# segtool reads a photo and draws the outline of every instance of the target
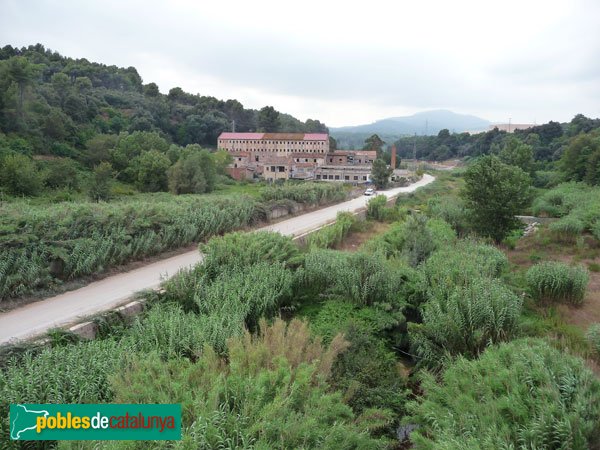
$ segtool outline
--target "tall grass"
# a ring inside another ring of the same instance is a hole
[[[10,447],[9,432],[9,408],[11,403],[97,403],[106,402],[112,399],[112,391],[107,380],[120,364],[124,349],[114,340],[104,340],[44,349],[38,354],[27,353],[22,358],[10,360],[0,372],[0,440],[3,444],[3,448],[16,448],[18,446]]]
[[[222,196],[218,197],[187,195],[173,196],[165,194],[148,199],[103,203],[82,202],[35,206],[20,202],[0,206],[0,300],[23,295],[40,290],[50,290],[67,281],[98,273],[127,262],[158,254],[164,251],[185,246],[253,224],[264,216],[264,211],[268,206],[246,196]],[[264,202],[281,201],[311,204],[320,204],[344,200],[347,194],[342,187],[332,184],[308,183],[265,188],[260,195]]]
[[[565,301],[575,305],[581,304],[584,299],[589,279],[589,275],[587,269],[582,266],[572,266],[559,262],[548,261],[540,263],[533,266],[528,270],[526,277],[528,286],[531,294],[534,299],[539,302],[558,302]]]
[[[477,360],[459,358],[438,378],[430,374],[423,375],[423,397],[410,405],[412,415],[406,422],[420,425],[410,437],[416,448],[439,449],[596,449],[600,430],[600,383],[580,359],[560,352],[544,341],[537,339],[513,341],[488,348]]]
[[[347,195],[343,185],[336,183],[299,183],[289,182],[279,186],[267,187],[261,191],[260,198],[264,201],[278,200],[287,199],[306,204],[319,205],[331,202],[338,202],[344,200]]]
[[[409,335],[413,351],[419,358],[419,363],[432,367],[438,367],[444,363],[445,358],[460,355],[468,357],[476,357],[489,345],[509,340],[515,336],[522,303],[521,299],[496,279],[481,277],[471,281],[465,286],[458,286],[451,290],[450,295],[435,295],[423,305],[422,324],[411,324]]]
[[[342,243],[344,239],[350,232],[358,220],[352,213],[343,211],[337,213],[336,222],[326,226],[317,231],[310,234],[307,238],[306,244],[310,248],[334,248]]]

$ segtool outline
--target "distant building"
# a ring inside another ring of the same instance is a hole
[[[224,132],[219,136],[217,146],[231,153],[233,160],[227,172],[235,179],[263,178],[267,180],[290,179],[340,181],[355,183],[363,183],[369,181],[372,162],[376,157],[376,152],[347,150],[343,151],[329,151],[329,135],[324,133],[238,133]]]
[[[523,130],[534,127],[536,125],[534,124],[516,124],[510,123],[510,124],[506,123],[508,124],[500,124],[490,125],[488,130],[492,130],[497,127],[499,131],[505,131],[511,133],[515,131],[516,130]]]

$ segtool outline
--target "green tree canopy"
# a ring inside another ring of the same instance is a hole
[[[259,111],[258,116],[258,126],[260,131],[267,132],[275,132],[279,131],[280,123],[280,113],[271,106],[265,106]]]
[[[474,228],[480,235],[492,237],[496,242],[500,242],[508,233],[519,224],[515,216],[530,202],[530,177],[518,167],[507,165],[494,155],[488,155],[481,158],[467,169],[465,176],[465,186],[462,194],[470,211]]]
[[[371,176],[372,180],[376,186],[380,189],[387,187],[389,183],[389,179],[394,170],[387,166],[384,160],[378,157],[373,163],[371,172]]]

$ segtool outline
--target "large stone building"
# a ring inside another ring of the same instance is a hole
[[[237,179],[263,178],[269,180],[288,179],[342,181],[354,183],[364,183],[370,180],[371,165],[376,156],[376,152],[364,151],[329,151],[329,134],[321,133],[242,133],[224,132],[219,136],[217,145],[219,149],[227,150],[233,156],[233,161],[229,168],[230,175]]]

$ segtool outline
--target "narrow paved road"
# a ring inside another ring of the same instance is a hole
[[[136,292],[144,289],[155,288],[165,279],[175,274],[181,269],[195,264],[201,260],[201,254],[196,250],[153,263],[138,269],[105,278],[81,288],[39,301],[5,313],[0,314],[0,344],[19,340],[42,334],[49,329],[74,322],[78,319],[110,309],[122,304]],[[338,211],[354,211],[364,208],[370,197],[359,197],[352,200],[288,219],[260,229],[279,232],[285,235],[299,236],[335,220]],[[390,198],[403,193],[409,193],[432,182],[435,177],[425,174],[421,180],[409,186],[380,192]]]

